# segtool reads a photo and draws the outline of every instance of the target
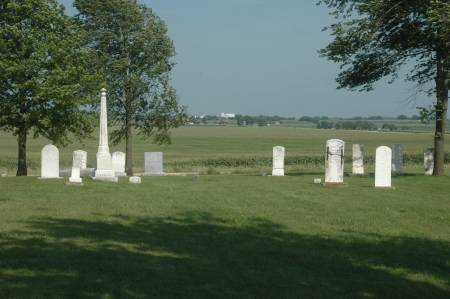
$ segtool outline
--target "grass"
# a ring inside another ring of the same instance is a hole
[[[360,143],[365,145],[367,155],[373,156],[377,146],[382,145],[403,144],[407,154],[421,155],[424,149],[433,146],[433,133],[389,133],[350,131],[324,130],[283,127],[248,127],[244,128],[234,127],[184,127],[173,131],[173,144],[161,147],[154,145],[148,140],[141,138],[136,138],[134,148],[134,164],[136,172],[142,172],[144,163],[144,151],[164,151],[165,166],[168,171],[189,171],[206,170],[201,167],[195,168],[193,162],[198,161],[202,162],[209,159],[223,160],[232,159],[254,159],[265,158],[270,160],[272,147],[276,145],[282,145],[286,147],[288,157],[302,157],[323,156],[326,139],[339,138],[347,142],[346,155],[351,156],[351,144]],[[6,168],[10,174],[14,174],[17,161],[17,146],[15,138],[11,135],[6,133],[0,133],[0,168]],[[88,166],[95,167],[95,156],[98,144],[96,137],[82,143],[75,143],[65,148],[60,148],[60,160],[62,168],[70,168],[72,161],[72,151],[79,149],[85,149],[88,153]],[[50,142],[42,138],[35,140],[30,140],[28,144],[28,160],[31,174],[38,174],[40,163],[40,152],[43,146]],[[115,147],[111,147],[111,151],[119,150],[124,151],[123,144]],[[450,148],[450,138],[447,138],[447,148]],[[419,166],[418,171],[422,171],[422,166]],[[292,168],[297,171],[302,168]],[[263,171],[271,170],[266,167]],[[317,169],[322,170],[321,165]]]
[[[65,185],[65,180],[46,181],[33,178],[0,178],[0,298],[307,298],[450,298],[450,177],[436,178],[410,175],[394,178],[395,190],[373,189],[373,177],[347,177],[345,187],[329,188],[312,184],[314,176],[300,174],[282,178],[243,175],[219,176],[143,178],[143,185],[99,183],[86,179],[83,187]]]

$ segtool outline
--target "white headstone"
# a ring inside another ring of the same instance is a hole
[[[87,152],[82,150],[78,150],[73,152],[73,167],[79,167],[80,169],[80,170],[88,168],[87,167]]]
[[[395,175],[401,175],[403,172],[403,146],[400,144],[394,144],[392,147],[392,173]]]
[[[284,176],[285,174],[284,168],[285,166],[285,148],[281,146],[275,146],[273,149],[273,165],[272,176]]]
[[[45,145],[41,152],[41,178],[59,178],[59,151],[57,147],[53,145]]]
[[[141,184],[141,177],[134,176],[129,178],[129,182],[133,184]]]
[[[391,179],[392,163],[392,149],[386,146],[381,146],[376,149],[376,154],[375,177],[375,187],[386,188],[390,188],[392,185]]]
[[[325,169],[326,167],[325,176],[325,184],[342,184],[344,180],[344,162],[345,142],[341,140],[337,139],[327,140],[326,146]]]
[[[126,154],[122,152],[114,152],[112,155],[112,167],[115,174],[115,176],[126,176],[125,170]]]
[[[80,176],[80,168],[78,167],[72,167],[71,177],[69,178],[69,182],[72,183],[78,183],[78,184],[82,183],[82,180]]]
[[[111,155],[109,150],[108,135],[107,111],[106,94],[106,89],[102,89],[101,92],[100,122],[99,143],[98,151],[96,155],[97,163],[96,168],[95,175],[94,179],[97,180],[117,182],[118,180],[113,171],[112,166],[112,160]]]
[[[424,163],[425,175],[429,176],[433,175],[434,167],[434,149],[432,148],[425,150],[424,155]]]
[[[163,168],[163,153],[161,152],[146,152],[145,155],[145,171],[144,175],[147,176],[162,176],[164,175]]]
[[[352,159],[353,164],[352,165],[352,174],[355,175],[364,175],[364,149],[363,145],[357,144],[353,144]]]

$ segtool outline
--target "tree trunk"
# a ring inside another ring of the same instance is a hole
[[[126,171],[127,175],[132,176],[133,174],[133,145],[132,118],[130,110],[132,108],[128,107],[127,106],[126,117],[126,133],[125,137],[126,141]]]
[[[434,167],[433,176],[440,176],[445,174],[445,135],[447,119],[448,101],[449,92],[448,87],[448,65],[449,55],[447,51],[438,51],[437,56],[437,66],[436,89],[437,94],[436,115],[436,127],[434,141]]]
[[[26,129],[20,129],[18,133],[18,139],[17,137],[18,143],[18,164],[16,176],[27,176],[27,162],[26,153],[27,133],[28,133]]]

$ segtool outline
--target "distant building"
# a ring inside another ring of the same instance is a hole
[[[232,113],[221,113],[220,117],[223,118],[227,119],[231,119],[236,117],[236,114]]]

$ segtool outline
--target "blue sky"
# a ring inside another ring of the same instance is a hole
[[[392,85],[380,81],[375,91],[369,93],[353,92],[345,90],[336,90],[335,78],[339,70],[338,66],[320,57],[316,52],[331,40],[328,32],[322,32],[322,28],[333,21],[325,7],[315,6],[315,0],[140,0],[149,6],[166,22],[177,51],[176,61],[177,65],[173,74],[173,84],[177,89],[181,102],[189,107],[189,112],[193,114],[217,114],[225,112],[256,115],[261,114],[290,116],[313,115],[341,116],[374,115],[395,116],[401,114],[416,114],[415,106],[432,104],[433,99],[420,94],[413,102],[410,98],[414,93],[414,84],[405,83],[402,78]],[[71,4],[73,0],[61,0],[72,14]]]

